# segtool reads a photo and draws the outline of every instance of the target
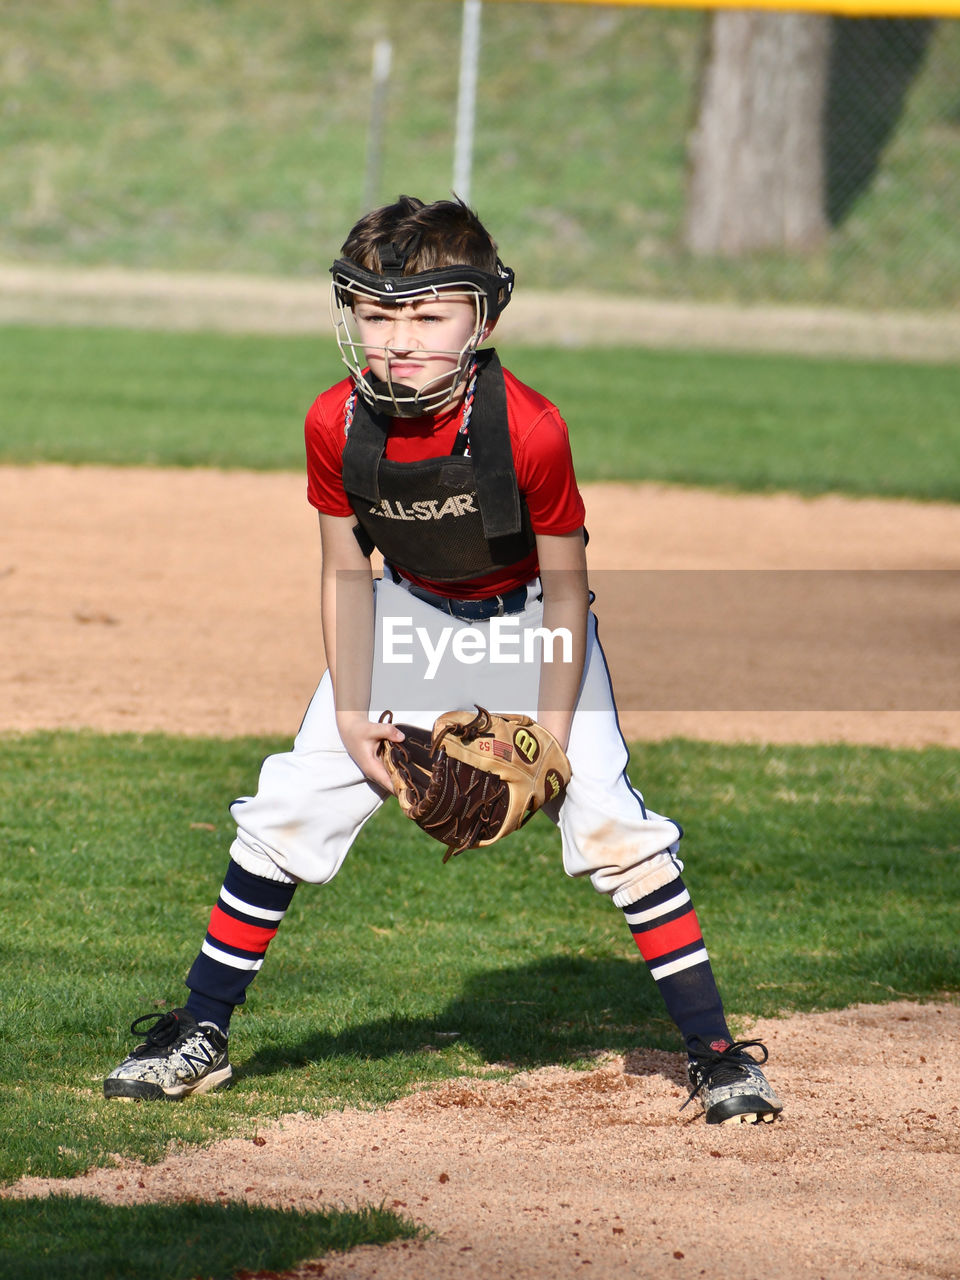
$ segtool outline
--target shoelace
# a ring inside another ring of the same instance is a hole
[[[144,1035],[144,1050],[167,1047],[175,1041],[180,1033],[180,1019],[174,1011],[161,1014],[149,1014],[141,1016],[131,1024],[131,1032],[135,1035]]]
[[[732,1083],[741,1078],[745,1064],[761,1066],[768,1060],[769,1054],[765,1044],[759,1040],[735,1041],[722,1050],[714,1050],[701,1041],[703,1048],[692,1052],[691,1057],[695,1073],[695,1082],[686,1100],[679,1109],[684,1109],[696,1096],[704,1084],[717,1086]],[[753,1048],[759,1049],[763,1056],[758,1059],[744,1051]]]

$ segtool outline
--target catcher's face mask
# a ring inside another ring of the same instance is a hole
[[[508,302],[513,285],[513,272],[498,262],[497,275],[469,266],[448,267],[403,276],[404,257],[391,245],[381,249],[382,274],[370,272],[347,259],[338,259],[330,270],[333,277],[331,297],[332,316],[340,353],[362,397],[374,408],[393,417],[415,417],[435,413],[456,399],[468,373],[474,352]]]

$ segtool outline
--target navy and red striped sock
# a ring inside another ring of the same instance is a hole
[[[731,1038],[726,1022],[722,1003],[696,914],[688,891],[679,877],[623,908],[627,922],[636,943],[664,1000],[668,1012],[678,1027],[689,1049],[700,1039],[706,1044],[729,1043]]]
[[[205,939],[186,979],[190,992],[185,1008],[200,1022],[212,1022],[226,1032],[234,1007],[245,1002],[247,988],[261,967],[269,944],[277,932],[295,891],[296,883],[282,883],[255,876],[231,860],[217,901],[212,910]]]

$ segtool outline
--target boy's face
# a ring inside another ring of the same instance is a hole
[[[399,305],[368,299],[358,299],[353,309],[358,335],[366,361],[374,377],[380,381],[407,386],[418,392],[429,385],[433,391],[455,382],[461,374],[463,350],[472,345],[478,322],[477,302],[471,294],[442,294],[420,298]],[[482,336],[486,336],[491,326],[486,326]]]

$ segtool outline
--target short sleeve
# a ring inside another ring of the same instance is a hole
[[[532,528],[535,534],[560,535],[573,532],[584,524],[585,508],[576,479],[567,426],[555,405],[505,369],[504,376],[514,460],[518,483],[529,510]]]
[[[324,515],[347,516],[352,515],[352,507],[344,491],[342,479],[342,454],[346,436],[344,421],[344,407],[350,387],[348,379],[317,397],[307,413],[304,426],[307,474],[307,495],[309,503]]]

